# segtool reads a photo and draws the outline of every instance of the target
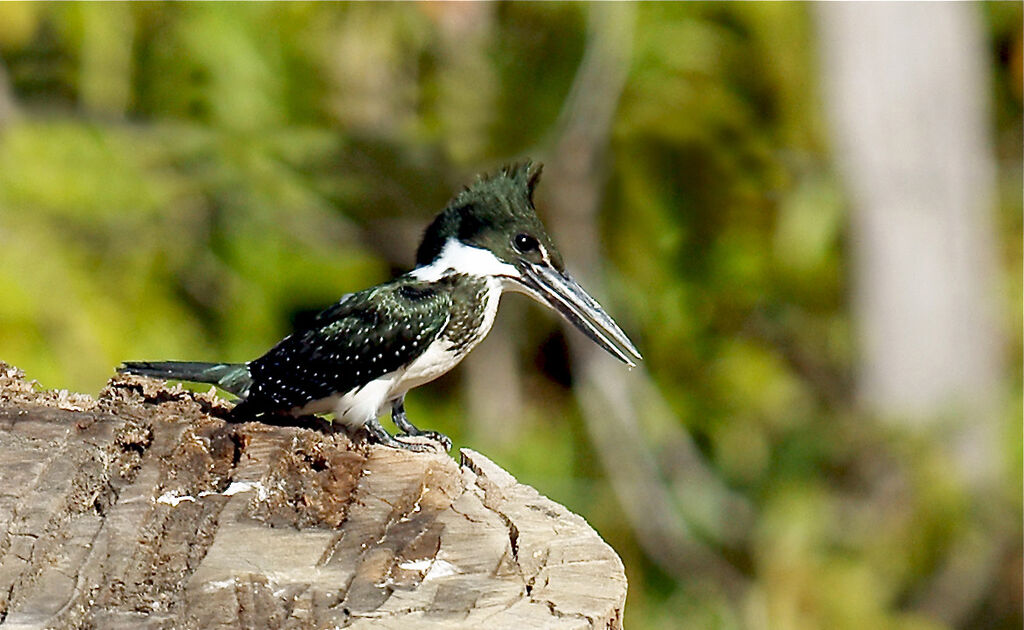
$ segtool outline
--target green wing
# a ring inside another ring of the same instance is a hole
[[[392,282],[346,296],[317,316],[312,326],[287,337],[264,355],[248,364],[254,382],[245,403],[256,411],[287,411],[333,395],[347,393],[411,362],[423,353],[445,328],[451,309],[451,296],[443,286],[431,285],[406,276]]]

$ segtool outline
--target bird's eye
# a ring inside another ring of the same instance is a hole
[[[521,233],[513,236],[513,245],[516,250],[521,253],[526,253],[537,250],[539,247],[539,241],[534,237],[525,233]]]

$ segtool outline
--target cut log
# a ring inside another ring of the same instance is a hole
[[[98,397],[38,390],[15,369],[0,363],[0,619],[4,628],[488,628],[620,628],[627,585],[621,560],[583,519],[516,480],[479,453],[463,449],[461,466],[444,453],[412,453],[374,445],[323,428],[226,422],[228,406],[211,393],[198,394],[142,377],[116,377]]]

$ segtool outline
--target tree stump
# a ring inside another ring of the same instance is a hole
[[[210,393],[198,394],[142,377],[116,377],[98,397],[38,390],[15,369],[0,362],[0,619],[4,628],[483,628],[620,628],[627,583],[620,559],[580,517],[523,485],[479,453],[463,449],[461,466],[445,453],[413,453],[372,445],[321,429],[225,421],[228,406]]]

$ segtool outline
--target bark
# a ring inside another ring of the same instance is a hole
[[[149,379],[122,377],[112,380],[97,399],[65,392],[39,392],[14,369],[0,363],[0,567],[0,620],[6,628],[319,628],[323,627],[424,628],[620,628],[626,585],[622,562],[583,520],[519,482],[478,453],[463,449],[461,467],[445,454],[417,454],[372,445],[321,429],[224,421],[227,405],[210,394],[196,394]]]

